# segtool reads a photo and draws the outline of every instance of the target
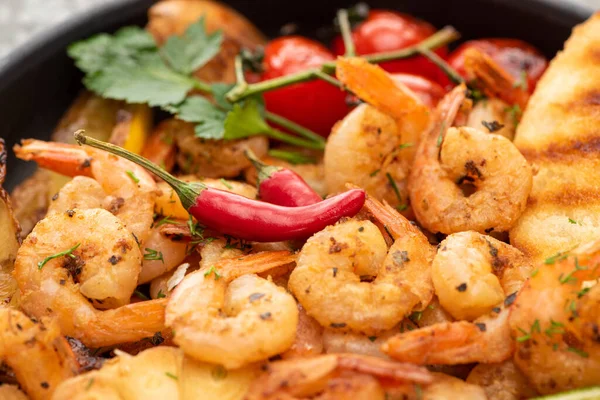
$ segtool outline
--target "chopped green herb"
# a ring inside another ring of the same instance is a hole
[[[172,379],[177,380],[178,380],[178,377],[176,375],[169,372],[166,372],[165,375]]]
[[[39,271],[43,268],[46,263],[52,260],[63,256],[67,256],[74,259],[76,257],[72,254],[74,250],[75,250],[82,244],[80,243],[79,243],[69,249],[64,251],[47,257],[41,261],[37,264]]]
[[[528,90],[528,84],[527,71],[523,69],[520,74],[520,79],[514,82],[513,87],[516,88],[521,88],[526,91]]]
[[[145,248],[146,253],[142,257],[146,260],[157,260],[162,261],[163,265],[164,263],[163,253],[159,251],[153,249],[147,248]]]
[[[377,175],[381,170],[382,169],[379,169],[375,170],[368,175],[371,177],[373,177]]]
[[[143,293],[137,289],[134,291],[134,295],[135,295],[139,298],[143,300],[150,300],[148,296],[147,296]]]
[[[565,332],[564,329],[564,325],[551,319],[550,322],[551,322],[551,326],[544,331],[545,334],[550,337],[555,334],[562,334]]]
[[[221,178],[220,181],[224,186],[230,190],[233,190],[233,186],[228,182],[225,179]]]
[[[128,170],[127,169],[126,173],[131,179],[136,184],[140,182],[140,180],[132,171]]]
[[[568,218],[569,223],[573,224],[577,224],[579,223],[574,220],[570,218]]]
[[[402,198],[396,183],[390,173],[386,173],[386,176],[390,185],[392,188],[399,202],[402,203]]]
[[[586,270],[587,270],[587,267],[579,265],[578,259],[576,256],[574,260],[575,262],[575,269],[566,275],[565,276],[562,272],[559,276],[559,282],[562,284],[573,283],[577,282],[577,278],[573,276],[577,271]]]
[[[164,217],[160,220],[159,221],[154,223],[153,227],[159,227],[166,224],[175,224],[177,221],[171,218],[172,216],[170,215],[165,217]]]
[[[221,278],[221,274],[218,271],[214,265],[213,264],[204,274],[205,278],[206,277],[214,273],[215,279],[215,280],[219,280]]]
[[[567,258],[568,257],[568,253],[564,252],[558,252],[558,253],[546,259],[544,262],[547,265],[555,264],[557,261],[561,261]]]
[[[198,223],[194,221],[192,216],[190,215],[188,220],[187,223],[188,228],[190,232],[193,237],[198,237],[202,238],[203,236],[204,227]]]
[[[573,347],[568,347],[567,350],[568,351],[572,352],[582,357],[583,358],[588,358],[588,353],[580,349]]]
[[[524,336],[517,337],[516,340],[518,342],[523,342],[527,341],[531,339],[533,334],[536,333],[541,333],[541,329],[539,320],[537,318],[532,325],[529,332],[528,332],[523,329],[519,327],[517,328],[523,335]]]
[[[506,109],[503,110],[510,115],[513,121],[513,123],[516,127],[518,125],[520,117],[522,113],[522,111],[519,105],[518,104],[514,104],[513,106],[504,108]]]
[[[539,268],[536,268],[535,270],[531,272],[531,277],[535,277],[538,273],[539,272]]]
[[[406,204],[399,204],[401,205],[397,205],[396,208],[399,211],[403,211],[407,209],[408,209],[409,206]]]
[[[218,381],[222,380],[226,378],[228,374],[228,372],[223,366],[219,365],[218,365],[213,368],[211,372],[211,376],[216,380]]]
[[[416,322],[420,321],[420,320],[422,316],[422,312],[418,311],[414,311],[416,312],[412,312],[409,317],[410,320],[416,323]]]
[[[87,383],[85,390],[88,391],[90,389],[94,382],[94,378],[90,378],[88,381],[88,385]]]
[[[404,143],[399,145],[398,149],[402,149],[407,148],[414,146],[414,143]]]
[[[443,140],[443,136],[446,129],[446,121],[442,121],[440,130],[436,145],[437,147],[441,147]]]
[[[578,299],[579,298],[580,298],[587,294],[590,290],[592,288],[586,287],[577,292]]]
[[[372,342],[373,342],[378,338],[375,336],[369,336],[368,339]]]
[[[162,298],[166,298],[166,296],[162,291],[162,290],[161,288],[157,294],[157,298],[159,299]]]
[[[423,392],[421,387],[419,384],[415,384],[414,386],[416,399],[418,400],[422,400],[423,398]]]

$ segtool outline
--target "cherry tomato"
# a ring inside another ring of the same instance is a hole
[[[353,31],[352,35],[358,56],[398,50],[414,45],[434,34],[436,30],[432,25],[409,15],[393,11],[383,10],[371,10],[366,20],[358,25]],[[448,79],[440,69],[424,57],[420,56],[408,59],[391,61],[380,64],[386,71],[393,73],[405,73],[422,76],[435,81],[445,86],[448,84]],[[339,35],[333,40],[332,47],[334,54],[341,55],[345,53],[345,47],[342,39]],[[442,47],[435,52],[444,59],[448,53],[447,47]]]
[[[399,73],[390,75],[394,81],[399,82],[405,85],[414,92],[421,101],[430,108],[434,108],[437,104],[444,96],[447,92],[439,84],[426,78],[416,75],[404,74]]]
[[[528,91],[532,93],[538,81],[548,65],[547,59],[533,46],[520,40],[503,38],[493,38],[468,41],[464,43],[451,53],[448,59],[449,64],[460,73],[463,77],[467,78],[464,67],[464,51],[470,48],[475,48],[489,55],[493,59],[516,79],[522,80],[523,73],[526,73]]]
[[[270,111],[289,119],[326,137],[331,131],[332,126],[346,115],[349,109],[345,101],[346,94],[341,90],[323,81],[317,80],[304,83],[299,83],[264,93],[266,108]],[[276,39],[268,43],[265,49],[264,67],[265,71],[260,79],[266,80],[298,72],[319,66],[326,62],[334,60],[335,56],[325,47],[317,42],[298,36],[289,36]]]

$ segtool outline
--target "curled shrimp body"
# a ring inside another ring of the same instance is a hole
[[[594,385],[600,382],[600,337],[599,333],[600,319],[600,287],[594,281],[600,277],[598,266],[600,262],[600,240],[579,247],[571,252],[560,253],[548,259],[535,270],[530,279],[518,295],[513,305],[509,323],[516,346],[514,361],[536,390],[542,394],[554,393]]]
[[[420,364],[441,364],[446,365],[465,364],[477,362],[490,363],[505,361],[511,357],[514,351],[514,344],[511,338],[508,323],[508,311],[499,309],[472,322],[462,321],[439,323],[415,330],[399,334],[391,338],[382,346],[382,350],[391,357],[399,361]]]
[[[398,323],[416,306],[429,302],[431,293],[427,292],[424,297],[420,288],[423,282],[417,282],[423,275],[418,271],[429,270],[428,248],[420,246],[419,238],[414,238],[407,243],[402,240],[397,240],[388,251],[386,243],[378,228],[369,221],[349,220],[327,228],[311,237],[302,248],[296,267],[290,275],[288,287],[305,309],[309,315],[315,318],[322,326],[343,331],[350,330],[370,335],[390,329]],[[370,282],[361,282],[361,277],[376,277]]]
[[[265,372],[253,382],[246,396],[245,400],[262,400],[316,398],[321,400],[330,399],[349,399],[382,400],[386,398],[385,393],[379,381],[381,379],[402,383],[428,384],[432,382],[432,375],[426,369],[412,365],[399,363],[378,358],[354,354],[331,354],[309,358],[279,361],[268,364],[264,367]]]
[[[512,360],[508,360],[502,363],[488,364],[479,364],[472,369],[466,380],[469,383],[480,386],[486,392],[488,399],[509,400],[516,400],[535,397],[537,393],[529,384],[526,378],[516,366]]]
[[[467,118],[466,126],[503,136],[512,141],[514,137],[516,129],[516,122],[514,117],[510,111],[511,109],[508,104],[496,98],[490,98],[483,101],[479,101],[474,105]]]
[[[57,324],[50,320],[38,323],[33,321],[22,312],[2,307],[0,311],[0,360],[12,368],[20,385],[32,400],[39,400],[48,399],[60,383],[64,380],[75,375],[77,371],[77,364],[67,340],[62,336]]]
[[[473,320],[489,312],[496,306],[502,303],[506,297],[518,291],[529,277],[532,270],[532,266],[520,251],[505,243],[491,237],[470,231],[452,234],[440,243],[439,250],[433,261],[432,268],[432,280],[441,306],[457,320]]]
[[[138,280],[138,284],[146,283],[180,265],[186,257],[187,244],[183,241],[168,237],[162,234],[159,227],[155,227],[151,231],[149,236],[143,244],[144,257],[140,274]]]
[[[509,140],[499,135],[485,133],[468,127],[449,128],[453,121],[465,97],[464,86],[459,86],[446,96],[438,107],[436,120],[419,146],[409,181],[409,190],[411,205],[420,223],[430,231],[448,234],[469,230],[480,232],[505,231],[512,227],[525,208],[527,199],[532,186],[532,170],[526,160]],[[474,192],[470,194],[464,192],[460,185],[465,183],[474,187]]]
[[[105,194],[101,204],[106,209],[110,211],[120,219],[131,233],[142,243],[147,237],[153,221],[154,201],[156,194],[156,184],[150,174],[143,168],[129,161],[102,151],[85,146],[81,147],[76,145],[27,139],[21,142],[21,146],[15,146],[15,154],[20,158],[27,161],[36,161],[40,166],[62,174],[73,177],[81,175],[91,177],[99,183]],[[77,190],[69,190],[63,193],[69,198],[59,201],[63,205],[71,205],[81,202],[88,205],[87,201],[99,198],[98,187],[90,187],[86,189],[87,200],[79,200]]]
[[[235,269],[234,262],[230,262],[232,268],[226,268],[224,264],[217,264],[208,269],[202,269],[187,275],[172,293],[166,311],[166,323],[177,332],[174,340],[186,353],[197,360],[217,363],[229,368],[237,368],[252,362],[263,360],[287,350],[294,342],[298,321],[298,309],[292,296],[283,289],[269,281],[252,274],[243,275],[244,271]]]
[[[346,183],[357,184],[375,198],[385,200],[394,206],[407,205],[408,194],[407,181],[417,145],[423,132],[429,123],[429,109],[406,86],[393,80],[384,70],[359,58],[340,58],[337,63],[336,76],[356,95],[368,103],[357,107],[335,126],[326,144],[324,160],[325,175],[328,191],[332,193],[343,191]]]
[[[164,328],[164,309],[161,303],[146,302],[128,305],[131,296],[136,287],[141,263],[141,254],[133,235],[128,231],[120,220],[106,210],[99,209],[81,210],[76,209],[61,213],[54,213],[39,222],[18,251],[15,266],[15,275],[21,295],[21,306],[25,312],[37,318],[48,315],[57,318],[63,334],[77,338],[90,347],[137,340],[150,336]],[[117,309],[103,311],[97,310],[94,306],[105,309],[112,308]]]

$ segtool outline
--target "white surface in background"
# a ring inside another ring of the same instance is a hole
[[[119,1],[120,0],[0,0],[0,62],[9,55],[11,51],[34,36],[43,34],[45,30],[59,24],[68,18],[75,16],[80,13],[103,4]],[[575,0],[581,3],[600,9],[600,0]]]

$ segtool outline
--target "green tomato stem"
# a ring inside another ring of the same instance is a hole
[[[464,79],[459,75],[457,71],[452,68],[449,64],[435,53],[425,48],[421,48],[418,52],[427,58],[439,68],[440,68],[445,75],[449,78],[451,82],[457,85],[464,83]]]
[[[311,140],[307,140],[293,136],[281,131],[271,127],[264,133],[267,136],[285,143],[305,148],[320,150],[324,150],[325,146],[325,142],[316,142]]]
[[[325,144],[325,139],[319,135],[312,131],[290,120],[272,112],[266,111],[265,116],[266,120],[276,124],[313,142]]]
[[[345,9],[339,9],[337,15],[337,19],[340,27],[341,33],[345,48],[345,57],[353,57],[356,55],[356,51],[352,36],[352,33],[348,15],[348,11]]]
[[[322,65],[319,69],[314,69],[303,71],[297,73],[271,79],[245,86],[236,85],[226,95],[227,100],[233,103],[241,100],[252,95],[276,89],[297,83],[309,81],[319,78],[323,80],[323,74],[329,74],[335,72],[336,61],[332,61]],[[429,50],[436,49],[458,39],[460,35],[453,27],[447,26],[416,45],[395,51],[364,56],[364,59],[372,63],[378,63],[400,59],[409,58],[420,54],[423,48]],[[332,80],[325,80],[333,84]]]

